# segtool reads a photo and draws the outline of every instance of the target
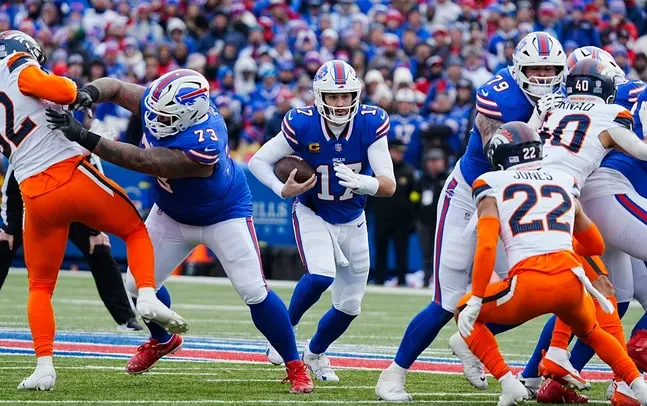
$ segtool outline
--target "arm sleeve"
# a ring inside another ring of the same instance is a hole
[[[183,149],[182,151],[185,155],[194,161],[204,165],[214,165],[218,163],[220,155],[220,151],[216,149],[211,149],[208,147],[199,148]]]
[[[279,160],[286,156],[294,153],[294,150],[283,135],[279,133],[262,146],[254,155],[250,160],[248,164],[248,168],[257,179],[276,193],[280,198],[284,184],[278,179],[274,173],[274,164]]]
[[[647,144],[641,140],[630,130],[624,127],[615,127],[607,130],[607,131],[615,143],[630,155],[641,160],[647,160]]]
[[[395,181],[393,163],[388,150],[388,144],[387,137],[381,137],[369,146],[367,151],[369,163],[376,177],[377,176],[383,176]]]
[[[496,253],[496,247],[498,242],[500,222],[497,217],[489,216],[479,218],[477,226],[477,242],[475,254],[472,281],[472,295],[481,298],[485,296],[487,286],[489,283],[495,265]]]
[[[573,233],[574,240],[573,243],[574,251],[577,255],[586,256],[603,255],[605,248],[604,240],[595,224],[591,222],[591,226],[587,230]]]
[[[44,99],[62,105],[67,105],[75,102],[77,89],[76,84],[71,80],[67,78],[49,74],[45,72],[35,65],[30,65],[23,68],[18,75],[18,86],[21,92],[25,95]]]

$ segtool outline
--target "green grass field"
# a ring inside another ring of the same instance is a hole
[[[124,373],[125,360],[86,357],[55,357],[57,372],[56,391],[44,393],[27,393],[16,390],[17,384],[33,370],[34,358],[29,355],[0,355],[0,404],[26,405],[31,404],[124,404],[164,405],[181,404],[243,404],[248,405],[279,404],[379,404],[373,390],[380,370],[340,369],[340,383],[317,383],[317,390],[311,395],[300,396],[287,394],[288,386],[279,383],[284,376],[283,368],[257,363],[160,361],[151,372],[141,376],[130,376]],[[173,296],[173,307],[192,324],[188,337],[215,346],[210,340],[218,340],[218,345],[242,346],[258,356],[262,349],[262,336],[254,329],[248,310],[230,286],[225,283],[206,283],[196,279],[190,281],[169,281],[168,286]],[[430,291],[373,289],[367,291],[361,315],[330,351],[363,354],[377,354],[387,359],[394,354],[408,322],[430,299]],[[148,336],[144,333],[115,332],[116,326],[100,301],[92,279],[83,274],[62,272],[54,297],[58,332],[75,332],[93,337],[115,337],[116,341],[143,343]],[[462,376],[437,373],[409,373],[406,387],[417,402],[448,405],[496,404],[500,386],[490,377],[490,390],[481,393],[472,388]],[[11,272],[0,294],[0,343],[28,330],[26,315],[27,282],[25,272]],[[529,356],[545,318],[540,318],[497,338],[507,361],[525,361]],[[329,292],[305,315],[297,333],[301,346],[314,332],[319,318],[331,305]],[[422,357],[453,358],[447,346],[447,338],[455,332],[455,326],[449,324]],[[606,384],[596,383],[590,395],[591,403],[603,403]],[[637,309],[631,308],[624,320],[626,329],[630,329],[640,315]],[[274,287],[287,304],[291,293],[290,287]]]

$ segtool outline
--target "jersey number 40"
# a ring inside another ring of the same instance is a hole
[[[547,229],[553,231],[571,232],[571,224],[567,222],[560,222],[559,218],[572,208],[572,201],[569,195],[562,187],[555,185],[543,185],[538,192],[533,186],[529,184],[518,183],[508,186],[503,193],[503,201],[513,199],[517,193],[524,193],[527,197],[515,211],[508,222],[513,235],[514,236],[522,233],[543,231]],[[543,218],[535,219],[528,221],[523,221],[524,217],[528,214],[531,209],[537,205],[539,199],[547,199],[552,198],[554,194],[561,195],[563,201]]]
[[[577,154],[581,149],[588,130],[591,124],[591,118],[585,114],[571,114],[563,117],[554,129],[543,127],[539,134],[545,143],[548,139],[551,146],[561,146],[574,153]],[[564,133],[573,133],[569,143],[563,143]],[[546,123],[547,121],[550,116],[546,118]],[[569,131],[566,131],[568,126]]]

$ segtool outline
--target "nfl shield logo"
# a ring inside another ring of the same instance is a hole
[[[342,144],[338,143],[336,144],[335,145],[335,151],[337,152],[341,152],[342,148]]]

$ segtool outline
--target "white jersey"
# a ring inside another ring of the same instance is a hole
[[[42,172],[50,166],[74,156],[89,153],[77,144],[68,140],[59,132],[48,129],[46,120],[45,107],[51,104],[40,99],[23,95],[18,86],[18,78],[21,71],[31,65],[39,66],[35,60],[29,60],[13,70],[9,70],[8,63],[11,58],[0,59],[0,83],[2,83],[0,94],[0,152],[8,158],[13,168],[18,183],[29,177]]]
[[[558,108],[550,113],[543,125],[542,132],[542,138],[546,138],[543,149],[542,169],[550,171],[563,171],[573,175],[581,187],[592,172],[598,168],[603,158],[612,149],[603,147],[598,136],[606,130],[616,127],[632,128],[633,120],[630,112],[620,105],[611,104],[563,101]]]
[[[577,197],[579,190],[574,177],[563,172],[549,172],[541,170],[539,171],[494,171],[482,175],[473,183],[473,195],[477,204],[482,198],[490,196],[496,199],[500,221],[500,232],[508,257],[509,268],[512,269],[519,262],[530,257],[572,249],[572,233],[575,211],[573,197]]]

